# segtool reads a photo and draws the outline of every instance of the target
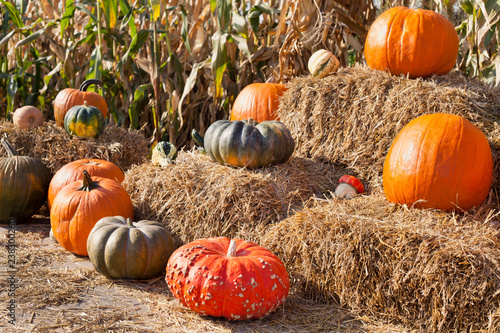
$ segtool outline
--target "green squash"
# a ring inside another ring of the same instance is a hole
[[[134,223],[129,219],[119,216],[101,218],[92,229],[87,240],[87,249],[90,260],[97,271],[110,278],[123,279],[148,279],[164,271],[168,260],[175,249],[173,239],[169,231],[161,223],[150,221],[140,221]]]
[[[10,218],[14,218],[19,221],[30,217],[40,208],[47,198],[48,189],[51,178],[51,174],[48,168],[39,160],[35,158],[24,156],[19,156],[16,150],[3,137],[0,142],[9,155],[6,157],[0,157],[0,223],[6,223]]]
[[[105,122],[102,112],[97,108],[93,106],[89,106],[85,100],[84,105],[74,106],[68,110],[64,118],[64,126],[68,134],[70,134],[85,138],[97,138],[104,132]]]
[[[278,164],[286,162],[293,153],[295,145],[294,141],[287,127],[282,123],[278,121],[264,121],[259,124],[251,118],[249,120],[237,121],[219,120],[210,125],[205,134],[203,141],[204,147],[207,153],[213,160],[230,165],[251,168],[256,168]]]

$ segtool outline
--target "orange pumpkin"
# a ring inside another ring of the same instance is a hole
[[[412,78],[429,76],[433,74],[443,75],[449,72],[455,65],[458,53],[459,43],[457,32],[452,24],[442,15],[433,11],[421,9],[411,9],[400,6],[388,10],[381,14],[370,27],[365,43],[365,56],[368,66],[372,68],[389,72],[394,75],[405,74]]]
[[[86,170],[91,176],[95,176],[112,179],[121,183],[124,179],[124,173],[118,166],[111,162],[105,160],[95,159],[79,159],[65,165],[56,172],[50,183],[48,193],[48,205],[50,209],[56,196],[63,187],[70,183],[80,179],[83,177],[82,171]]]
[[[33,106],[24,106],[15,110],[12,116],[12,121],[18,128],[25,129],[33,128],[42,125],[44,121],[42,112],[37,108]]]
[[[108,109],[105,99],[97,93],[87,91],[87,89],[90,85],[95,84],[102,86],[103,84],[100,80],[92,79],[91,80],[87,80],[82,83],[79,89],[67,88],[59,92],[53,102],[55,122],[60,126],[63,127],[66,113],[74,106],[81,105],[86,101],[88,105],[95,107],[101,111],[104,119],[106,118]]]
[[[98,177],[91,177],[87,171],[83,169],[83,178],[67,185],[58,193],[53,202],[50,212],[50,218],[51,226],[54,236],[59,244],[62,245],[65,249],[78,255],[88,256],[87,247],[87,240],[90,233],[95,224],[102,218],[109,216],[120,216],[133,219],[133,209],[131,200],[125,189],[116,181],[110,179]]]
[[[384,164],[383,175],[383,187],[389,201],[402,204],[413,205],[418,208],[433,208],[449,211],[461,209],[466,210],[474,206],[478,206],[487,198],[492,182],[493,166],[492,153],[487,139],[483,132],[461,116],[439,113],[419,116],[406,125],[397,136],[389,151]]]
[[[216,317],[222,317],[232,320],[244,320],[261,318],[272,312],[285,301],[288,294],[290,285],[288,273],[284,265],[278,257],[268,250],[252,242],[236,239],[231,240],[225,237],[216,237],[205,239],[200,239],[184,245],[177,249],[168,260],[165,279],[172,293],[181,303],[195,312]]]
[[[287,89],[284,84],[268,83],[252,83],[244,88],[238,95],[234,103],[232,108],[230,120],[246,120],[251,118],[260,123],[267,120],[278,120],[278,117],[276,113],[279,107],[279,99]]]

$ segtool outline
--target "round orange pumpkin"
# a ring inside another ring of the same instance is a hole
[[[12,121],[18,128],[25,129],[33,128],[42,125],[44,121],[42,111],[35,107],[27,105],[16,109],[12,116]]]
[[[50,183],[48,193],[48,205],[50,209],[56,196],[63,187],[70,183],[80,179],[83,177],[82,171],[86,170],[91,176],[95,176],[112,179],[121,183],[124,179],[124,173],[118,166],[111,162],[105,160],[95,159],[79,159],[65,165],[55,173]]]
[[[369,30],[365,43],[365,56],[368,67],[389,72],[394,75],[405,74],[412,78],[429,76],[433,74],[443,75],[449,72],[455,65],[458,53],[459,44],[458,35],[453,25],[442,15],[433,11],[421,9],[411,9],[402,6],[398,6],[384,12],[374,21]]]
[[[62,245],[65,249],[78,255],[88,256],[87,245],[87,240],[90,233],[95,224],[102,218],[109,216],[120,216],[133,219],[133,209],[131,200],[125,189],[116,181],[107,178],[95,177],[91,177],[87,171],[83,170],[83,178],[67,185],[58,193],[53,202],[50,212],[50,219],[52,231],[58,243]]]
[[[287,89],[284,84],[268,83],[252,83],[244,88],[238,95],[234,103],[232,108],[230,120],[246,120],[251,118],[260,123],[267,120],[278,120],[278,117],[276,113],[279,107],[279,99]]]
[[[184,245],[177,249],[171,256],[167,264],[166,275],[166,281],[174,296],[184,305],[197,313],[234,320],[244,320],[261,318],[272,312],[283,303],[289,293],[289,279],[287,271],[284,265],[278,257],[268,250],[254,243],[238,239],[229,239],[225,237],[214,237],[216,238],[200,239]]]
[[[95,84],[100,86],[104,85],[100,80],[92,79],[91,80],[87,80],[82,83],[79,89],[67,88],[59,92],[53,102],[55,122],[60,126],[64,128],[64,121],[66,113],[74,106],[81,105],[86,101],[88,105],[95,107],[101,111],[104,119],[106,118],[108,109],[105,99],[100,95],[98,93],[87,91],[87,89],[90,85]]]
[[[449,114],[438,113],[421,116],[413,120],[404,127],[398,135],[392,145],[385,160],[383,172],[383,187],[389,201],[421,208],[434,208],[447,211],[464,210],[480,205],[487,198],[492,182],[493,166],[492,153],[487,139],[483,132],[461,116]]]

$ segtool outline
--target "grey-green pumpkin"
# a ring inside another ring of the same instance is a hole
[[[162,224],[152,221],[145,221],[133,222],[120,216],[101,218],[92,229],[87,240],[87,247],[89,258],[96,270],[109,278],[124,279],[149,279],[163,271],[170,256],[175,249],[173,238],[170,233]]]
[[[265,121],[258,123],[250,118],[249,120],[237,121],[219,120],[210,125],[205,134],[203,145],[208,155],[218,162],[236,166],[251,168],[258,168],[283,163],[287,161],[293,153],[295,146],[294,141],[287,127],[282,123],[278,121]]]
[[[0,223],[6,223],[10,218],[14,218],[19,221],[30,217],[40,208],[47,198],[48,189],[51,178],[51,174],[48,168],[38,159],[32,157],[20,156],[15,149],[8,141],[3,138],[0,141],[9,156],[0,158]]]

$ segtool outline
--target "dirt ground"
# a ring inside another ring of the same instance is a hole
[[[16,252],[16,288],[14,297],[8,296],[9,278],[7,259],[7,238],[9,227],[5,225],[0,225],[0,248],[2,261],[0,267],[0,303],[2,304],[0,314],[0,331],[7,332],[243,332],[409,332],[402,327],[390,326],[369,318],[361,318],[347,309],[343,309],[333,304],[321,304],[302,298],[292,290],[284,305],[272,314],[261,320],[233,322],[222,319],[199,315],[183,307],[171,294],[164,280],[164,274],[149,280],[139,281],[112,280],[104,277],[95,271],[88,258],[74,255],[61,247],[49,237],[50,223],[48,217],[36,216],[26,223],[17,225],[15,236]],[[7,306],[12,298],[15,302],[15,326],[9,322]]]

